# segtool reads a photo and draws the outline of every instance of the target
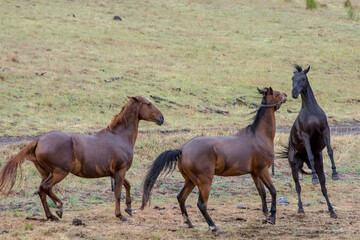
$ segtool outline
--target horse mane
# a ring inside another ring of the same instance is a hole
[[[265,112],[266,111],[266,107],[260,107],[257,111],[250,113],[256,113],[254,117],[251,119],[253,119],[253,123],[247,126],[246,129],[246,130],[250,130],[254,135],[255,133],[255,131],[258,124],[262,116]],[[265,97],[267,94],[269,89],[268,88],[264,88],[264,91],[266,91],[266,93],[263,97],[261,104],[266,104],[266,97]]]
[[[299,72],[302,72],[303,70],[298,64],[294,64],[294,68]]]
[[[129,110],[130,110],[132,105],[135,100],[134,99],[130,99],[130,101],[124,106],[122,108],[120,112],[114,115],[110,123],[105,129],[108,130],[112,131],[115,127],[122,123],[126,121],[126,117],[128,114]]]

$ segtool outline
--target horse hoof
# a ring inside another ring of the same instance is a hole
[[[338,217],[336,213],[332,213],[330,214],[331,218],[338,218]]]
[[[131,216],[133,216],[132,213],[132,209],[126,208],[125,211],[127,213]]]
[[[193,224],[190,222],[191,223],[187,223],[189,229],[190,228],[194,228]]]
[[[338,174],[336,173],[337,174],[333,174],[332,177],[333,180],[339,180],[340,179]]]
[[[225,232],[217,228],[216,228],[212,230],[213,233],[218,236],[225,236],[226,235]]]
[[[58,219],[57,217],[53,215],[49,217],[47,217],[48,220],[53,221],[59,221],[59,217]]]
[[[123,222],[127,222],[128,220],[126,217],[122,216],[121,215],[120,220]]]
[[[305,213],[304,209],[298,209],[298,214],[305,214]]]
[[[315,184],[319,184],[319,179],[317,178],[313,179],[315,178],[312,179],[312,184],[317,185]]]
[[[271,217],[270,215],[269,219],[269,223],[274,225],[276,221],[275,217]]]
[[[56,211],[55,211],[57,215],[61,220],[63,213],[63,211],[62,210],[58,210]]]

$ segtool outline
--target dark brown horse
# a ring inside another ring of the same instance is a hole
[[[292,79],[293,82],[292,97],[296,99],[301,95],[302,105],[300,112],[291,129],[289,140],[289,144],[285,152],[284,152],[290,164],[294,181],[295,181],[298,198],[298,213],[304,213],[304,211],[300,196],[301,190],[298,173],[300,171],[304,172],[302,169],[304,162],[312,171],[312,183],[316,184],[320,182],[322,192],[326,200],[331,217],[336,218],[337,216],[328,198],[327,191],[325,184],[325,176],[323,168],[323,161],[322,150],[327,147],[328,154],[331,160],[332,168],[332,178],[337,181],[339,178],[333,157],[333,152],[330,143],[330,131],[325,113],[317,103],[310,85],[306,74],[310,71],[310,66],[304,70],[299,66],[295,64],[295,70]]]
[[[140,96],[135,97],[129,97],[130,101],[122,108],[121,112],[114,116],[110,124],[104,129],[93,135],[83,135],[56,131],[50,132],[42,136],[38,139],[30,143],[15,156],[9,160],[0,173],[0,190],[7,190],[8,195],[9,194],[15,182],[18,168],[26,159],[32,161],[43,178],[37,193],[39,194],[47,219],[54,220],[59,219],[51,213],[45,196],[49,196],[56,205],[56,213],[61,219],[63,210],[63,203],[52,191],[53,186],[61,181],[70,173],[83,178],[97,178],[111,176],[115,182],[115,216],[124,221],[128,220],[121,214],[120,205],[121,188],[124,183],[126,190],[126,201],[127,207],[125,211],[131,215],[130,183],[124,178],[127,171],[131,166],[133,159],[133,148],[137,137],[139,121],[142,120],[154,122],[159,125],[163,124],[164,118],[161,112],[148,100]]]
[[[185,205],[186,199],[196,185],[199,190],[198,207],[203,215],[210,228],[217,234],[224,234],[224,232],[217,228],[207,211],[207,204],[214,175],[223,176],[235,176],[247,174],[251,174],[262,200],[262,209],[266,218],[270,223],[275,224],[276,216],[276,191],[269,174],[269,168],[273,162],[274,158],[274,139],[276,127],[275,120],[275,113],[286,100],[286,94],[277,91],[273,91],[271,87],[268,89],[258,91],[263,95],[262,102],[253,123],[235,134],[231,136],[201,137],[194,138],[178,149],[165,151],[154,161],[145,178],[144,183],[142,205],[142,210],[149,200],[152,189],[160,173],[164,170],[168,169],[169,171],[175,168],[177,163],[180,172],[185,180],[185,184],[181,191],[177,197],[185,223],[191,228],[193,227],[188,215]],[[264,185],[268,188],[272,197],[271,214],[269,218]]]

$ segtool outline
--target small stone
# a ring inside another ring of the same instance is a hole
[[[37,207],[34,207],[29,210],[30,211],[34,212],[38,212],[41,210]]]
[[[155,206],[154,209],[159,210],[165,210],[165,207],[163,207]]]
[[[247,209],[247,207],[241,205],[237,205],[237,207],[235,208],[240,209]]]
[[[311,203],[304,203],[303,206],[307,206],[306,207],[311,205],[309,204]]]
[[[219,205],[224,205],[224,203],[222,202],[220,202]]]
[[[74,220],[73,218],[72,225],[79,226],[83,225],[82,220],[75,218]]]
[[[192,208],[193,207],[189,204],[188,204],[184,207],[188,208]]]
[[[118,21],[122,21],[122,18],[119,16],[114,16],[113,20]]]
[[[319,200],[317,201],[321,204],[326,204],[326,202],[322,200]]]
[[[270,199],[266,199],[267,204],[268,203],[272,202],[272,200]]]
[[[285,186],[287,186],[291,188],[292,186],[293,185],[289,182],[285,183]]]
[[[288,199],[285,197],[281,197],[277,199],[277,203],[280,204],[286,204],[286,205],[290,203]]]

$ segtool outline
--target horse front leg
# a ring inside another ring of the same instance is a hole
[[[314,156],[312,152],[311,147],[309,136],[305,134],[303,134],[303,139],[304,143],[307,153],[308,159],[310,163],[312,172],[312,184],[318,184],[319,182],[319,180],[316,174],[316,172],[314,166]]]
[[[121,189],[124,182],[125,177],[125,173],[126,173],[125,169],[121,169],[123,170],[117,171],[114,175],[114,185],[115,205],[115,216],[119,218],[119,219],[123,221],[127,221],[127,218],[122,215],[121,212],[120,207]]]
[[[324,140],[326,144],[327,150],[327,152],[330,158],[332,166],[332,179],[335,180],[339,180],[339,176],[337,170],[336,172],[336,168],[333,156],[333,151],[330,142],[330,130],[328,130],[324,135]]]
[[[259,194],[261,198],[262,202],[262,209],[263,213],[266,218],[266,221],[269,221],[269,213],[266,201],[266,193],[263,182],[261,180],[258,176],[253,173],[251,175],[256,186]]]
[[[269,172],[267,168],[265,168],[261,173],[259,176],[262,181],[265,185],[269,191],[272,197],[272,201],[271,205],[269,221],[271,224],[275,224],[276,222],[276,194],[277,196],[276,190],[272,182]]]
[[[130,191],[131,187],[130,183],[125,177],[124,181],[123,185],[124,185],[126,192],[126,205],[127,207],[125,208],[125,212],[129,214],[131,216],[132,216],[131,199]]]

